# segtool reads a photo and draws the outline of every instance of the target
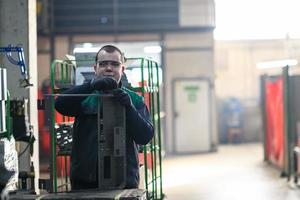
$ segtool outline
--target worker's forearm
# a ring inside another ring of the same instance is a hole
[[[137,110],[133,107],[131,107],[126,109],[126,118],[129,131],[132,135],[131,136],[136,143],[145,145],[146,144],[152,139],[153,135],[153,126],[149,116],[149,114],[145,107],[142,108]]]
[[[64,115],[69,116],[74,116],[78,115],[80,111],[81,103],[86,97],[87,96],[75,96],[77,97],[71,96],[58,96],[56,100],[55,101],[55,107],[58,112]],[[92,90],[89,83],[85,83],[82,85],[73,87],[63,92],[63,94],[88,94],[92,92]]]

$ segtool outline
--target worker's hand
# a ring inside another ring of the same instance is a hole
[[[118,86],[118,84],[116,80],[110,77],[96,77],[92,79],[90,83],[91,87],[93,90],[106,91],[116,89]]]
[[[117,101],[119,101],[121,105],[126,106],[124,107],[129,107],[133,106],[132,103],[131,99],[128,93],[125,91],[119,88],[117,89],[116,89],[112,91],[113,95]]]

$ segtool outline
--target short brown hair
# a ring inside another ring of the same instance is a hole
[[[102,47],[97,53],[95,59],[96,64],[98,60],[98,56],[100,52],[101,51],[103,50],[109,53],[112,53],[116,51],[120,53],[121,57],[121,61],[123,64],[126,60],[126,57],[125,59],[124,55],[120,49],[115,46],[111,45],[106,45]]]

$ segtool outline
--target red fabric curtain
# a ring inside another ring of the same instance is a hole
[[[279,77],[276,81],[271,81],[267,80],[265,83],[265,89],[266,93],[265,94],[266,116],[266,131],[267,129],[266,138],[266,143],[267,159],[280,168],[284,168],[284,116],[283,93],[283,78]]]

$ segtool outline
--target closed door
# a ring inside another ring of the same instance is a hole
[[[208,80],[198,79],[179,79],[174,82],[173,92],[174,96],[174,119],[175,143],[175,151],[179,153],[200,152],[205,152],[210,151],[211,146],[210,111],[210,89]]]

